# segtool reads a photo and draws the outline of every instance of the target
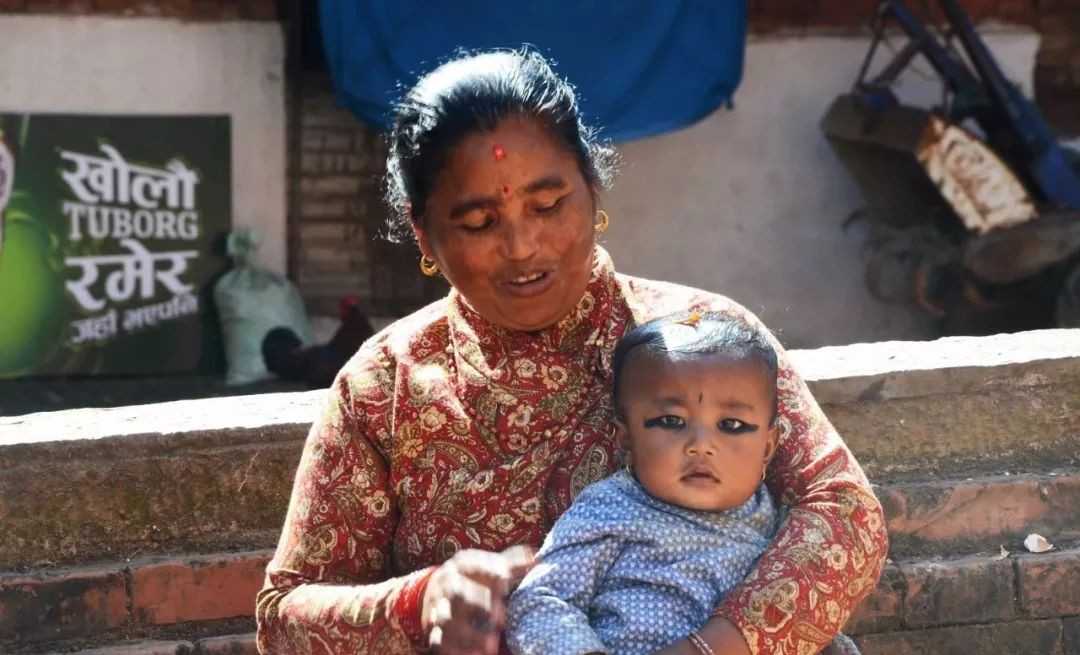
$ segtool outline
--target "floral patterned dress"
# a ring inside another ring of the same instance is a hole
[[[634,324],[686,309],[723,311],[757,323],[757,318],[727,298],[694,289],[616,274],[607,253],[598,248],[591,280],[575,311],[555,326],[536,333],[513,332],[486,322],[456,292],[396,323],[369,340],[345,366],[332,387],[327,408],[311,429],[297,473],[283,532],[257,601],[258,645],[261,653],[290,654],[414,653],[425,650],[419,615],[423,592],[434,566],[466,547],[497,551],[521,543],[537,545],[583,487],[613,472],[621,462],[612,424],[611,357],[618,339]],[[804,654],[818,653],[839,631],[858,602],[874,588],[888,545],[880,507],[860,468],[776,343],[779,354],[780,444],[766,480],[775,497],[790,508],[789,516],[751,574],[716,609],[742,631],[753,653]]]

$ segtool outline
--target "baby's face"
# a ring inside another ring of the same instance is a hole
[[[718,511],[733,508],[745,502],[755,491],[777,442],[776,428],[769,425],[773,414],[773,387],[762,364],[752,359],[734,359],[721,355],[694,356],[674,361],[661,354],[641,352],[627,363],[621,401],[623,419],[617,422],[619,433],[629,450],[634,475],[650,494],[675,505],[698,510]]]

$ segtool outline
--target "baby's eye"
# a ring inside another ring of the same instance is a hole
[[[649,419],[644,422],[644,426],[647,428],[659,427],[665,429],[678,429],[684,426],[685,422],[681,417],[673,415],[665,415]]]
[[[719,430],[730,433],[740,433],[752,428],[748,424],[738,419],[732,418],[721,419],[719,423]]]

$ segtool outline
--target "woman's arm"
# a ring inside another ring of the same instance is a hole
[[[419,623],[422,599],[431,568],[398,578],[389,578],[390,544],[398,519],[388,483],[386,460],[372,439],[381,429],[363,410],[390,402],[386,368],[377,364],[373,355],[371,364],[360,363],[356,370],[340,375],[331,389],[328,407],[310,430],[295,480],[289,507],[275,556],[268,566],[265,584],[257,599],[258,646],[261,654],[390,652],[411,651],[410,644],[418,646],[424,637]]]
[[[716,613],[716,620],[726,619],[739,629],[752,653],[792,654],[816,651],[826,646],[839,632],[858,603],[873,590],[885,561],[888,543],[882,510],[863,472],[786,357],[781,347],[773,340],[781,362],[778,376],[781,440],[777,454],[770,465],[767,482],[774,495],[790,508],[789,516],[749,576],[727,596]],[[748,311],[747,318],[761,325]]]

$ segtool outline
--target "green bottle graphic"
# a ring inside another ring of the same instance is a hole
[[[36,364],[52,349],[56,347],[59,336],[59,313],[62,309],[63,281],[49,261],[49,256],[55,246],[47,226],[35,219],[31,198],[15,186],[15,174],[19,149],[6,131],[0,130],[0,377],[31,373]]]

